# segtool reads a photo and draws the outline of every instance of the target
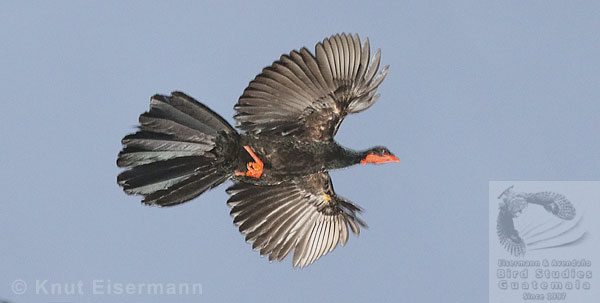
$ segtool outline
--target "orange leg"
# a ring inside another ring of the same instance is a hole
[[[242,176],[246,176],[251,177],[258,178],[262,175],[263,171],[264,164],[252,150],[249,146],[244,146],[244,148],[250,155],[254,161],[255,162],[248,162],[247,167],[247,172],[245,172],[235,171],[235,175]]]

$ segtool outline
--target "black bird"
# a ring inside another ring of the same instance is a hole
[[[173,92],[170,96],[156,95],[150,99],[150,110],[139,117],[139,131],[122,138],[123,150],[118,154],[117,166],[129,168],[118,175],[118,182],[127,194],[144,195],[143,204],[159,206],[172,206],[188,201],[229,179],[236,183],[226,190],[231,196],[228,201],[234,221],[254,249],[274,260],[281,261],[294,249],[293,265],[304,267],[348,240],[348,228],[358,236],[363,221],[357,217],[361,208],[335,194],[328,171],[357,164],[399,162],[397,158],[385,147],[376,147],[360,152],[342,147],[333,139],[343,119],[349,114],[361,112],[374,104],[379,96],[374,93],[387,74],[388,65],[380,71],[380,50],[371,59],[369,42],[361,43],[358,35],[337,34],[316,44],[315,55],[305,48],[282,56],[252,80],[235,106],[236,127],[245,132],[240,134],[220,116],[201,103],[181,92]]]

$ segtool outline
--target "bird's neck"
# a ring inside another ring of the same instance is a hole
[[[334,169],[343,168],[354,165],[358,164],[364,157],[364,152],[355,151],[351,149],[345,148],[337,143],[333,143],[329,151],[326,156],[326,162],[329,169]]]

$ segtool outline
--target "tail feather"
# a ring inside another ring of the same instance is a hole
[[[220,131],[224,131],[227,133],[237,133],[234,128],[219,115],[204,105],[187,95],[181,92],[173,92],[170,98],[168,97],[160,95],[155,95],[152,99],[167,103],[178,110],[185,113],[205,125],[216,132]]]
[[[131,166],[133,167],[153,163],[160,161],[165,161],[182,157],[186,157],[202,155],[205,153],[202,151],[137,151],[133,152],[128,150],[124,150],[119,157],[118,162],[118,166],[123,167]]]
[[[207,143],[190,142],[184,141],[178,141],[171,136],[166,136],[161,134],[142,131],[137,133],[128,135],[122,139],[122,144],[127,145],[128,148],[137,148],[141,150],[154,151],[209,151],[213,146]]]
[[[191,177],[195,172],[198,167],[199,157],[182,157],[164,161],[159,161],[134,167],[120,174],[117,179],[118,183],[122,186],[125,192],[132,194],[143,194],[148,193],[150,189],[154,188],[157,190],[168,188],[172,180]]]
[[[159,95],[152,98],[150,104],[150,114],[155,117],[165,118],[172,122],[182,125],[208,135],[216,135],[216,130],[210,125],[208,125],[188,114],[184,112],[172,105],[172,102],[168,102],[169,99],[166,99],[162,96]]]
[[[177,123],[176,121],[169,120],[169,118],[160,116],[155,116],[161,113],[151,111],[143,114],[139,117],[140,127],[143,130],[168,135],[180,140],[209,144],[213,143],[214,136],[204,133],[201,131],[185,125]]]
[[[118,156],[117,163],[119,167],[129,167],[117,177],[117,182],[127,194],[139,194],[144,196],[143,203],[151,205],[168,206],[183,203],[220,184],[229,178],[230,174],[223,156],[216,151],[217,143],[226,144],[233,140],[222,140],[218,137],[230,137],[237,136],[237,132],[221,117],[194,99],[180,92],[175,92],[170,96],[156,95],[151,98],[149,111],[140,115],[140,131],[126,136],[121,140],[124,147]]]
[[[177,183],[167,189],[159,190],[145,196],[144,200],[142,200],[143,204],[162,206],[173,206],[190,200],[198,196],[208,190],[215,187],[224,182],[228,179],[228,176],[221,173],[216,169],[213,168],[203,172],[202,174],[196,174]]]
[[[214,148],[214,139],[206,137],[198,142],[182,141],[186,139],[180,139],[170,135],[150,132],[142,130],[134,134],[128,135],[121,140],[125,147],[119,154],[117,165],[120,167],[135,166],[182,157],[195,156],[203,156],[212,157],[207,152]]]

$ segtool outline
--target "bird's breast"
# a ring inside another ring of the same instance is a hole
[[[318,143],[310,142],[305,142],[300,140],[263,137],[248,137],[245,144],[251,148],[262,161],[264,164],[263,174],[261,178],[278,180],[294,178],[296,176],[303,176],[321,171],[325,168],[323,153]],[[247,162],[252,161],[251,156],[242,154],[242,165],[246,165]]]

